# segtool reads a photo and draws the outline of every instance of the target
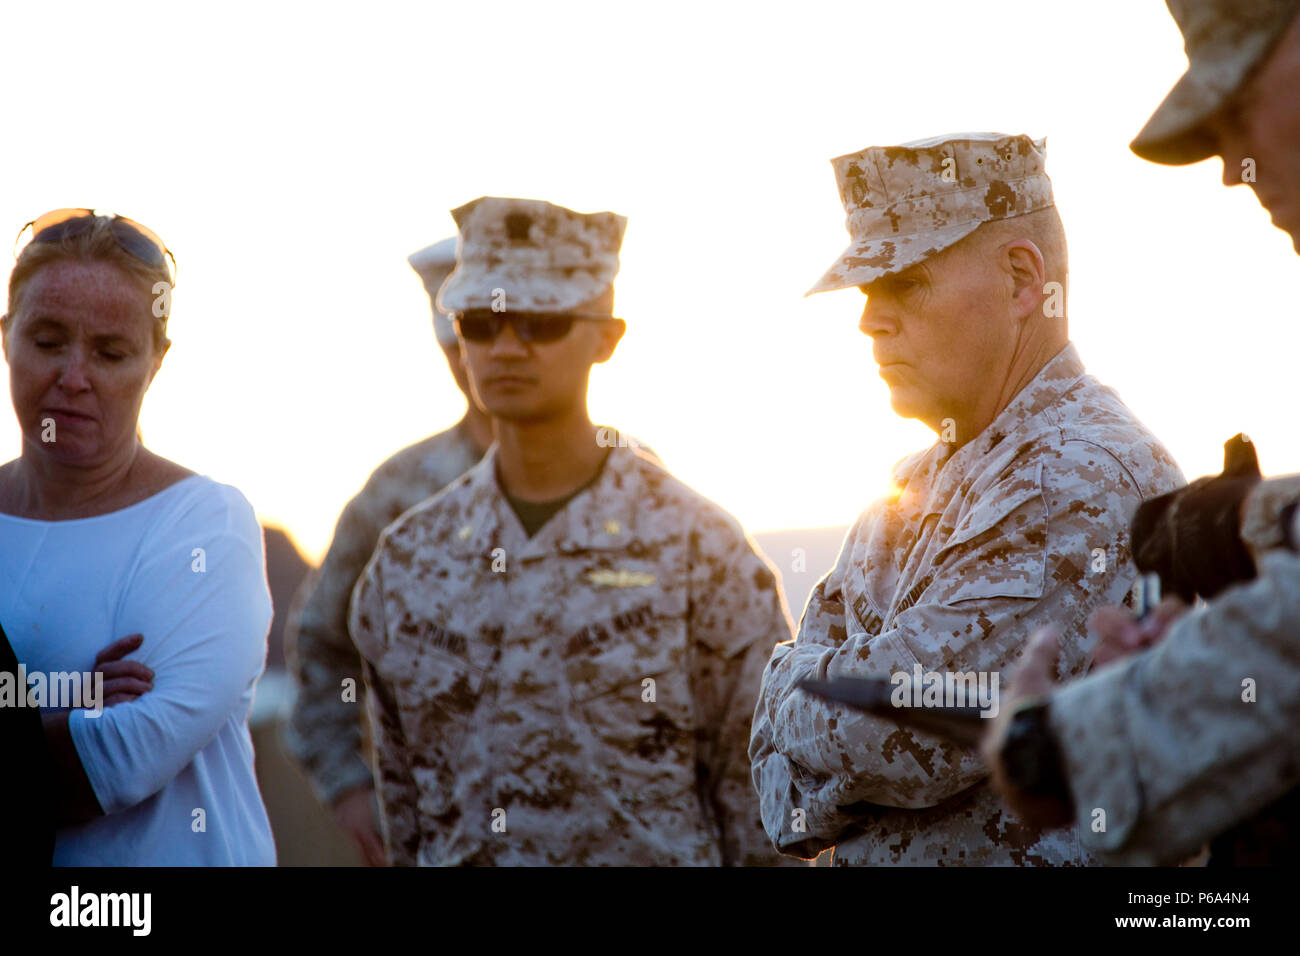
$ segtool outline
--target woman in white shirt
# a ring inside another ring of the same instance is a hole
[[[214,482],[143,448],[136,423],[144,396],[170,344],[165,331],[172,279],[163,242],[137,222],[84,210],[58,210],[38,219],[9,279],[9,310],[0,322],[13,402],[23,438],[20,457],[0,466],[0,619],[28,675],[93,671],[100,649],[117,642],[119,650],[100,661],[130,653],[139,663],[102,664],[120,701],[104,710],[46,710],[43,724],[58,778],[50,783],[59,818],[54,858],[55,865],[274,865],[275,848],[255,777],[247,717],[255,682],[264,665],[271,612],[261,532],[250,505],[237,489]],[[139,679],[152,670],[152,687]],[[117,637],[142,635],[123,644]]]

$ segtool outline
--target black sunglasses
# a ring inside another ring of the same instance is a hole
[[[524,343],[549,343],[559,341],[568,335],[576,320],[599,321],[612,321],[614,317],[603,315],[591,315],[576,313],[553,314],[476,311],[453,314],[457,332],[466,342],[487,343],[494,341],[508,323],[517,339]]]
[[[14,243],[15,259],[19,253],[18,244],[27,229],[32,229],[31,242],[54,242],[87,232],[100,217],[109,220],[110,228],[119,246],[129,254],[150,266],[166,268],[170,259],[171,285],[175,285],[176,263],[173,255],[159,236],[138,222],[114,213],[99,213],[89,208],[65,208],[48,212],[24,225]]]

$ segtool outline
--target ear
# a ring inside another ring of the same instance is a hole
[[[1012,282],[1012,312],[1015,318],[1022,321],[1039,310],[1043,302],[1044,288],[1046,281],[1044,256],[1034,242],[1025,237],[1009,242],[1003,251],[1003,265]]]
[[[597,323],[598,335],[594,363],[603,363],[609,360],[613,355],[626,330],[626,323],[621,319],[611,319]]]

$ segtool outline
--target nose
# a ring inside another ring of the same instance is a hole
[[[1231,187],[1242,184],[1243,180],[1241,176],[1241,171],[1240,167],[1234,168],[1233,162],[1226,154],[1223,159],[1223,170],[1222,181],[1224,186]]]
[[[860,331],[864,334],[873,337],[890,334],[896,330],[896,322],[888,308],[886,298],[881,295],[868,295],[858,326]]]
[[[61,371],[58,380],[58,385],[60,389],[69,394],[81,392],[90,389],[89,379],[86,373],[86,362],[85,357],[78,349],[69,349],[68,358]]]
[[[494,357],[501,358],[526,357],[528,353],[528,346],[519,339],[511,322],[507,320],[500,332],[493,341],[490,354]]]
[[[1217,134],[1217,150],[1223,162],[1222,182],[1227,188],[1254,181],[1256,173],[1254,160],[1245,153],[1245,145],[1240,138],[1228,135],[1221,131]],[[1246,175],[1248,166],[1250,170],[1250,177]]]

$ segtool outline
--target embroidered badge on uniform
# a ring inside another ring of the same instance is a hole
[[[638,587],[648,587],[654,585],[657,580],[654,575],[642,572],[637,572],[625,570],[600,569],[588,572],[586,576],[591,583],[599,586],[623,588]]]

